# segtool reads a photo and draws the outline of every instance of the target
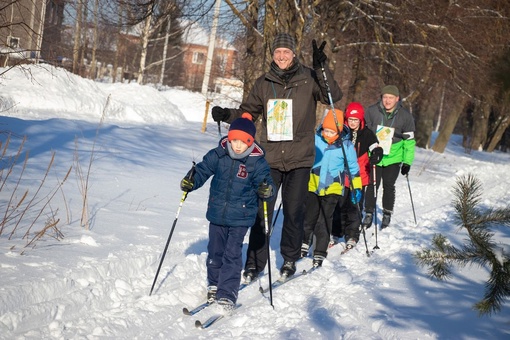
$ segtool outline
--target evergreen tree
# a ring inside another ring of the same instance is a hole
[[[446,280],[452,276],[452,268],[454,264],[462,267],[468,264],[476,264],[489,269],[490,275],[486,283],[483,299],[474,305],[474,309],[478,311],[480,316],[500,312],[502,304],[510,295],[510,266],[509,255],[493,239],[494,233],[490,228],[501,226],[510,226],[510,206],[499,209],[482,209],[480,205],[482,189],[480,181],[471,174],[457,179],[457,186],[454,190],[454,207],[456,212],[454,217],[459,226],[467,231],[469,237],[461,247],[454,246],[444,235],[438,234],[434,235],[431,246],[415,253],[415,258],[419,266],[429,266],[429,275],[440,280]]]

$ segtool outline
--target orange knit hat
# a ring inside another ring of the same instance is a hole
[[[327,113],[323,121],[322,126],[324,128],[330,129],[338,132],[342,132],[344,120],[344,112],[338,109],[335,109],[336,120],[337,124],[335,122],[335,116],[333,115],[333,111],[330,109]]]
[[[343,111],[339,110],[340,109],[335,109],[335,115],[334,115],[332,110],[330,109],[327,113],[322,123],[322,128],[324,129],[326,128],[338,132],[334,137],[329,137],[325,135],[323,130],[322,134],[325,140],[330,144],[334,142],[339,136],[343,129],[344,115]],[[335,121],[335,116],[336,114],[336,124]]]

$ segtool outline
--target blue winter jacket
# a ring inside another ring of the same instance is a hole
[[[269,166],[264,156],[264,150],[256,143],[252,152],[246,157],[239,159],[234,159],[229,156],[227,148],[228,138],[224,137],[220,141],[218,146],[207,153],[201,162],[196,164],[193,191],[204,185],[208,178],[213,176],[211,183],[206,218],[212,223],[217,225],[233,227],[247,226],[251,227],[255,222],[258,209],[259,198],[257,192],[259,184],[265,181],[274,187],[272,191],[274,197],[275,190],[271,175]]]
[[[344,195],[344,180],[347,174],[346,163],[349,169],[349,172],[353,179],[353,187],[359,190],[362,186],[357,159],[356,152],[352,143],[348,138],[336,141],[332,144],[328,144],[322,136],[322,127],[316,130],[315,141],[315,160],[311,172],[308,187],[308,191],[315,193],[319,196],[323,196],[333,194],[340,195]],[[344,159],[344,151],[347,158],[347,160]]]

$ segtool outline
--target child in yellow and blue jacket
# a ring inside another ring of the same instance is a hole
[[[308,195],[306,200],[303,244],[302,245],[302,257],[307,256],[312,240],[312,236],[315,235],[316,241],[313,253],[314,257],[314,266],[321,266],[323,261],[326,257],[332,226],[333,213],[340,197],[345,194],[344,185],[344,179],[348,173],[352,178],[354,190],[351,198],[356,205],[361,198],[361,181],[356,153],[353,145],[349,138],[341,138],[347,135],[343,130],[348,128],[343,126],[343,112],[339,110],[329,110],[322,123],[317,130],[315,137],[315,159],[311,170]]]

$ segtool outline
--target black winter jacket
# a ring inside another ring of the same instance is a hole
[[[321,70],[315,71],[300,64],[297,70],[286,83],[271,70],[257,79],[251,91],[245,101],[241,104],[239,109],[229,109],[230,113],[229,123],[246,112],[250,113],[253,117],[254,122],[261,118],[260,130],[260,143],[266,152],[266,158],[271,168],[283,171],[287,171],[299,168],[311,168],[314,162],[315,153],[314,142],[317,102],[319,101],[325,104],[329,104],[327,88]],[[282,98],[292,99],[293,133],[293,141],[268,141],[267,134],[267,103],[269,99]],[[333,102],[339,101],[342,97],[342,92],[327,65],[325,71],[330,88]]]

